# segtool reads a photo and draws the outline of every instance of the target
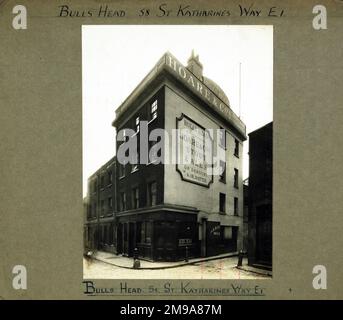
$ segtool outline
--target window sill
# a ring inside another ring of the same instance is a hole
[[[239,155],[234,153],[234,156],[239,159],[240,158]]]
[[[226,180],[224,179],[219,178],[219,182],[221,182],[225,184],[226,184]]]
[[[119,177],[119,180],[121,180],[125,178],[125,174],[124,176]]]

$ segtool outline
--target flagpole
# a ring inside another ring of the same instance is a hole
[[[239,118],[241,118],[241,62],[239,62]]]

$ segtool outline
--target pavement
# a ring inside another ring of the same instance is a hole
[[[142,260],[140,260],[140,269],[152,270],[153,269],[162,269],[175,268],[188,265],[192,265],[197,263],[226,258],[238,256],[238,252],[234,252],[232,253],[223,254],[215,256],[198,258],[190,259],[186,262],[187,261],[167,262],[153,262]],[[94,251],[91,256],[94,259],[113,265],[117,267],[129,269],[133,269],[133,262],[134,262],[133,258],[130,258],[119,255],[116,255],[112,253],[100,251]]]
[[[272,271],[260,268],[258,268],[246,265],[243,265],[239,267],[237,265],[237,269],[254,273],[261,275],[263,275],[271,277],[272,275]]]

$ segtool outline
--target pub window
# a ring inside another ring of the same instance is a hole
[[[152,225],[150,221],[146,221],[148,222],[145,222],[146,229],[145,236],[145,243],[151,243],[152,226]]]
[[[101,200],[101,214],[103,217],[105,209],[104,200]]]
[[[219,193],[219,210],[221,213],[225,213],[226,196],[224,193]]]
[[[226,148],[226,133],[225,129],[221,128],[219,130],[219,143],[220,147],[224,148],[225,150]]]
[[[236,138],[235,140],[235,144],[234,155],[238,157],[239,157],[239,142]]]
[[[232,227],[228,226],[222,226],[221,229],[221,234],[222,240],[231,240],[232,238]]]
[[[103,176],[101,176],[101,188],[104,188],[105,182],[105,177]]]
[[[157,109],[158,105],[157,104],[157,100],[156,100],[151,104],[150,117],[151,115],[151,120],[152,120],[156,118],[157,118]]]
[[[138,229],[140,238],[139,239],[139,243],[141,243],[150,244],[151,242],[152,226],[150,221],[146,221],[139,223]]]
[[[122,211],[126,210],[126,196],[125,192],[121,192],[120,195],[120,210]]]
[[[226,162],[221,160],[220,161],[220,173],[219,180],[224,183],[226,182]]]
[[[148,205],[152,206],[155,205],[156,205],[156,200],[157,186],[156,182],[150,182],[148,186]]]
[[[142,226],[142,222],[136,222],[136,243],[140,243],[142,242],[141,239]]]
[[[108,200],[108,205],[109,211],[112,210],[113,202],[112,201],[112,197],[109,197]]]
[[[237,216],[238,216],[238,198],[236,197],[234,197],[234,215]]]
[[[234,171],[234,187],[238,189],[239,188],[238,181],[238,175],[239,177],[238,169],[235,168]]]
[[[112,184],[112,171],[109,171],[108,174],[108,184]]]
[[[141,243],[145,243],[145,222],[142,222],[140,225],[140,237],[139,242]]]
[[[139,208],[139,190],[138,188],[134,188],[132,191],[132,199],[133,209],[135,209]]]

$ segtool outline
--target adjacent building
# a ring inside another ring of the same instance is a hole
[[[115,214],[116,192],[116,157],[113,157],[93,174],[88,179],[88,187],[87,196],[84,201],[85,205],[84,204],[86,218],[86,222],[84,226],[85,240],[85,247],[88,249],[94,249],[112,252],[116,252],[116,233]]]
[[[121,162],[118,153],[124,141],[117,141],[114,157],[88,178],[88,192],[85,201],[86,214],[85,231],[85,248],[108,251],[131,257],[137,251],[140,258],[152,261],[174,261],[197,256],[209,256],[243,250],[243,206],[242,147],[246,137],[246,126],[231,109],[229,100],[221,88],[212,80],[204,76],[203,67],[198,57],[193,52],[186,67],[171,54],[167,51],[149,73],[117,109],[113,125],[118,133],[122,132],[127,139],[136,139],[139,161],[128,163]],[[209,145],[214,146],[211,158],[213,167],[203,154],[208,145],[204,141],[210,141]],[[163,129],[164,134],[159,136],[154,135],[155,129]],[[187,133],[178,134],[174,129],[188,129]],[[147,145],[140,142],[146,137],[152,137]],[[222,155],[220,161],[213,160],[219,153]],[[186,163],[178,161],[181,157],[190,160]],[[218,175],[215,171],[216,166],[222,169]],[[196,162],[197,158],[204,159],[204,163]]]
[[[273,153],[273,124],[272,122],[254,131],[249,134],[249,164],[248,209],[249,213],[248,226],[248,235],[249,239],[248,246],[248,263],[253,266],[272,268],[272,175]]]

